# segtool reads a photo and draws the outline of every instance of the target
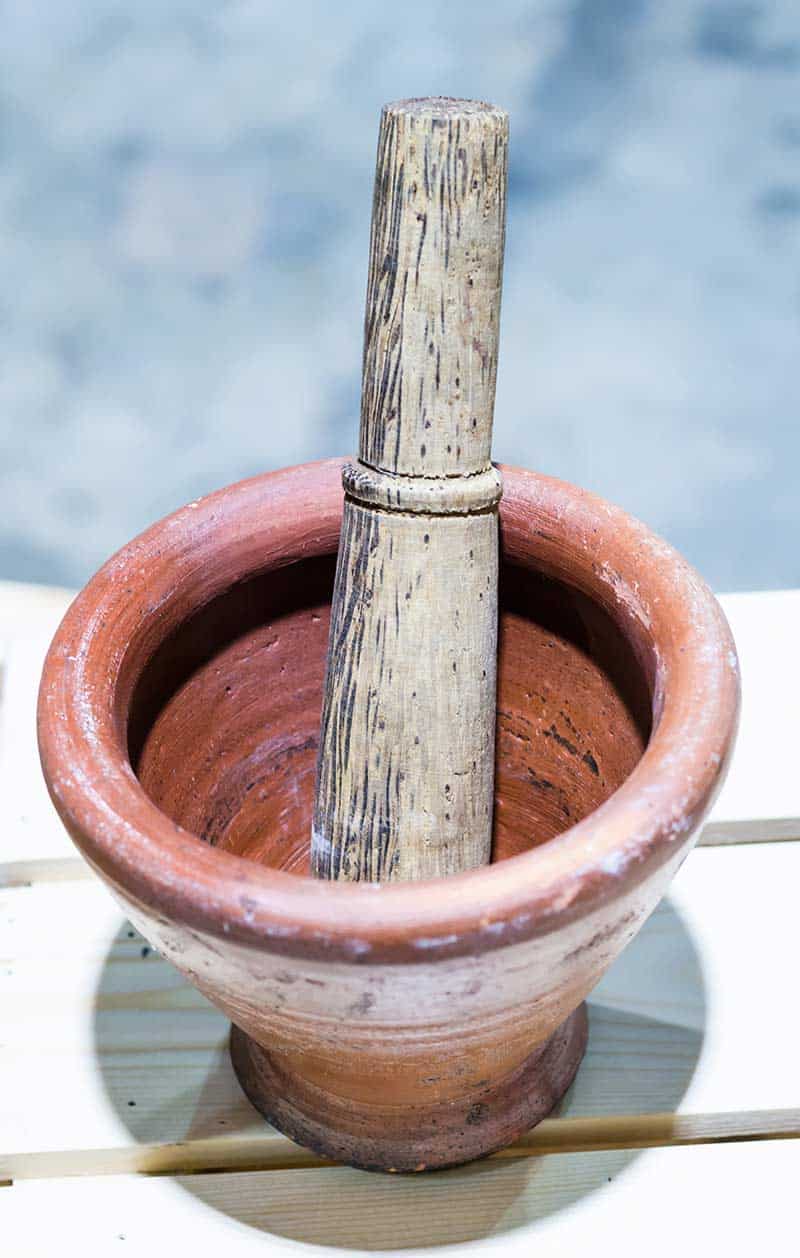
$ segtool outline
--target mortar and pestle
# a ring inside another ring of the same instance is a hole
[[[674,550],[621,510],[556,479],[490,463],[505,216],[507,116],[489,105],[436,99],[387,105],[381,120],[368,283],[359,459],[322,462],[263,475],[218,491],[159,522],[109,560],[71,606],[49,651],[39,697],[41,761],[53,801],[70,835],[138,929],[231,1019],[233,1064],[247,1096],[278,1129],[322,1154],[370,1169],[411,1171],[457,1164],[505,1146],[551,1111],[570,1085],[586,1047],[585,997],[656,905],[689,850],[728,767],[738,712],[738,666],[728,626],[708,587]]]

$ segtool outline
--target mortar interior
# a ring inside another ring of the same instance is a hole
[[[128,718],[128,744],[131,763],[146,792],[169,817],[208,843],[248,859],[300,875],[308,875],[312,802],[335,555],[301,561],[236,584],[186,621],[155,651],[135,685]],[[578,591],[527,568],[501,565],[495,801],[492,861],[502,860],[548,841],[595,810],[630,774],[647,744],[651,726],[651,694],[645,668],[607,611]]]

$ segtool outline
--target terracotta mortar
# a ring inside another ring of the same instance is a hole
[[[585,997],[651,912],[689,850],[725,773],[738,719],[738,674],[734,648],[723,614],[702,580],[671,548],[621,511],[574,487],[524,471],[504,469],[495,832],[492,865],[447,879],[382,885],[318,881],[308,876],[311,813],[330,598],[342,505],[340,460],[265,475],[224,489],[157,524],[110,560],[72,605],[49,652],[40,693],[39,727],[42,762],[53,801],[72,838],[142,933],[233,1021],[232,1058],[245,1092],[278,1128],[323,1154],[369,1168],[415,1170],[463,1162],[507,1144],[547,1114],[570,1085],[586,1045]]]

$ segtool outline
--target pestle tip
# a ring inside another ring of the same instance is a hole
[[[435,119],[449,120],[455,117],[481,116],[507,122],[508,116],[507,111],[485,101],[438,96],[425,97],[404,99],[385,104],[382,111],[384,115],[401,115],[408,118]]]

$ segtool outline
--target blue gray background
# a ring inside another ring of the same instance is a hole
[[[764,4],[701,0],[567,0],[466,2],[343,0],[337,3],[176,0],[0,0],[0,577],[78,584],[121,543],[161,514],[204,492],[255,471],[354,449],[357,429],[361,333],[374,154],[380,104],[395,97],[435,93],[485,97],[509,108],[512,117],[509,222],[495,447],[497,458],[539,468],[592,488],[642,517],[687,553],[718,589],[800,585],[798,475],[800,260],[800,11],[795,0]]]

